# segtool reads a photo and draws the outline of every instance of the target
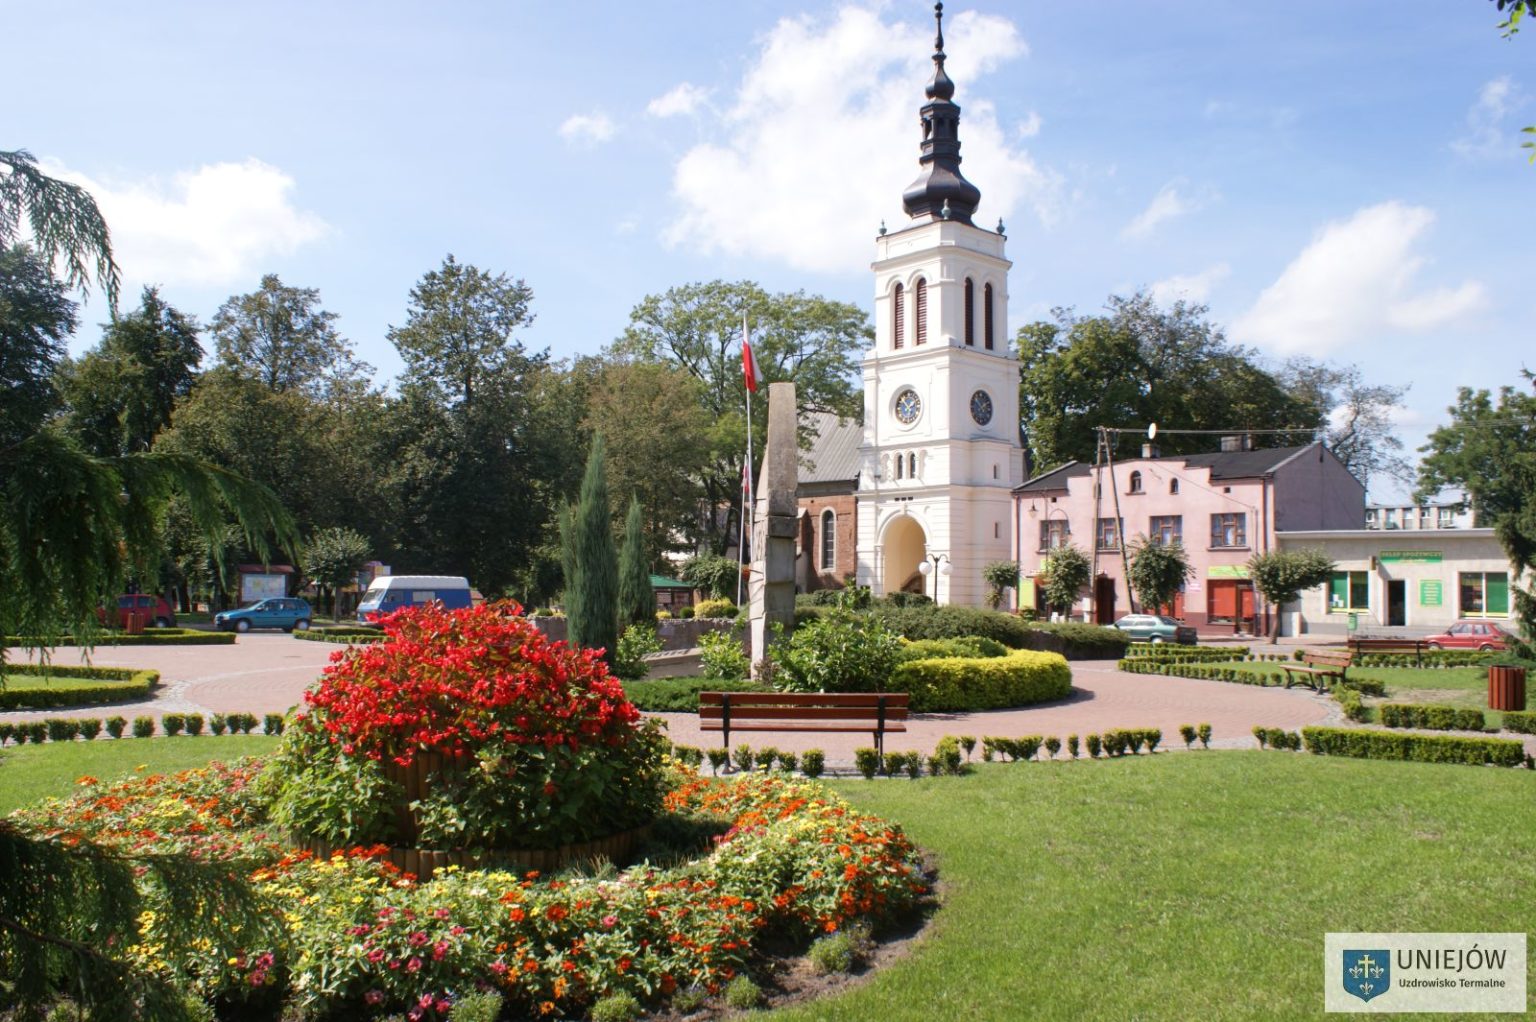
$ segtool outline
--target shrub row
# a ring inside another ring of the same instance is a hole
[[[908,661],[897,667],[891,678],[891,690],[909,692],[911,710],[915,712],[941,712],[974,711],[1027,705],[1065,698],[1071,693],[1071,672],[1065,659],[1057,654],[1020,650],[1003,657],[977,658],[947,657]]]
[[[1148,657],[1159,660],[1232,661],[1244,659],[1252,654],[1249,646],[1189,646],[1166,643],[1134,642],[1128,647],[1127,656],[1134,658]]]
[[[104,630],[90,640],[97,646],[209,645],[234,643],[237,639],[234,634],[183,628],[147,628],[142,633],[132,634]],[[81,644],[79,638],[70,634],[49,639],[36,636],[6,636],[3,644],[7,646],[33,646],[46,645],[54,647],[77,646]]]
[[[901,657],[906,661],[939,658],[988,658],[1005,656],[1009,651],[1008,647],[997,641],[980,636],[971,636],[957,639],[925,639],[902,642]]]
[[[7,687],[0,690],[0,709],[37,709],[116,702],[146,698],[159,682],[159,671],[122,668],[54,666],[50,665],[41,673],[50,677],[91,679],[105,682],[100,685],[73,686],[59,689]]]
[[[1389,728],[1420,728],[1432,730],[1460,730],[1481,731],[1486,728],[1483,713],[1480,709],[1431,704],[1411,704],[1388,703],[1378,706],[1379,722]]]
[[[819,778],[825,770],[825,753],[819,749],[811,749],[798,754],[764,746],[754,750],[750,746],[738,744],[734,749],[718,748],[702,749],[693,746],[673,744],[672,755],[680,762],[697,770],[706,759],[717,777],[722,770],[728,770],[733,762],[741,770],[749,772],[759,770],[765,773],[775,770],[792,774],[798,771],[809,779]]]
[[[1536,712],[1516,711],[1506,711],[1503,715],[1503,728],[1509,731],[1526,734],[1536,734]]]
[[[1353,661],[1355,665],[1365,667],[1405,667],[1442,668],[1483,665],[1502,654],[1472,650],[1425,650],[1421,656],[1410,653],[1364,653],[1356,655]]]
[[[720,599],[709,599],[701,601],[692,608],[694,617],[705,619],[730,619],[738,616],[738,609],[735,603],[729,599],[722,598]]]
[[[149,738],[156,732],[156,719],[142,714],[130,722],[122,716],[99,718],[48,718],[43,720],[0,724],[0,747],[11,741],[15,744],[73,741],[77,737],[90,741],[98,737],[104,729],[112,739],[122,738],[126,732],[137,738]],[[282,714],[270,713],[259,719],[252,713],[213,714],[206,718],[200,713],[168,713],[161,716],[158,726],[168,736],[202,734],[206,726],[214,735],[233,734],[250,734],[260,722],[265,735],[282,734],[285,722]]]
[[[1124,656],[1131,642],[1130,637],[1119,629],[1077,622],[1036,622],[1028,624],[1024,648],[1057,653],[1070,660],[1081,659],[1114,659]]]
[[[1267,747],[1279,750],[1301,751],[1303,745],[1302,738],[1298,732],[1289,732],[1279,728],[1269,728],[1261,726],[1255,726],[1252,731],[1261,749]]]
[[[750,681],[721,680],[701,677],[697,678],[672,678],[638,681],[626,681],[622,683],[626,695],[636,708],[644,712],[697,712],[699,703],[698,694],[703,691],[769,691],[766,686]]]
[[[1245,684],[1276,687],[1285,685],[1285,677],[1282,673],[1262,671],[1235,665],[1218,665],[1194,663],[1170,663],[1144,658],[1127,658],[1117,662],[1117,668],[1128,673],[1162,675],[1231,682]],[[1381,680],[1349,677],[1342,686],[1335,685],[1334,689],[1345,687],[1364,695],[1380,696],[1385,694],[1385,685]]]
[[[1520,766],[1526,758],[1522,742],[1512,739],[1435,736],[1372,730],[1307,727],[1301,731],[1307,750],[1315,754],[1357,758],[1477,765]]]
[[[308,641],[353,644],[364,644],[384,641],[387,637],[381,629],[362,625],[315,626],[307,630],[292,630],[293,638]]]
[[[1370,716],[1369,710],[1365,707],[1360,693],[1356,690],[1343,685],[1335,685],[1331,691],[1334,697],[1339,704],[1344,715],[1350,721],[1360,723],[1368,721]]]

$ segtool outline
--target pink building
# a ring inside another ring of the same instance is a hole
[[[1095,562],[1095,581],[1074,606],[1072,616],[1108,624],[1131,610],[1125,578],[1126,545],[1144,537],[1157,543],[1182,543],[1195,571],[1169,613],[1203,630],[1260,631],[1270,614],[1248,579],[1247,561],[1256,554],[1275,550],[1277,531],[1360,529],[1364,522],[1365,488],[1324,445],[1245,451],[1229,439],[1221,452],[1162,457],[1148,444],[1140,458],[1116,462],[1112,468],[1072,462],[1031,479],[1014,490],[1014,551],[1021,568],[1019,606],[1045,612],[1034,581],[1053,548],[1074,544]]]

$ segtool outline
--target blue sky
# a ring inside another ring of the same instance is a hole
[[[129,288],[158,282],[172,303],[207,320],[223,299],[275,271],[291,284],[314,287],[383,383],[400,368],[384,332],[404,319],[408,288],[447,254],[528,280],[538,318],[521,339],[560,356],[597,351],[620,333],[639,298],[691,280],[748,278],[871,306],[872,237],[880,221],[901,224],[900,190],[916,174],[917,115],[932,36],[927,3],[376,4],[1,2],[12,91],[1,148],[28,147],[55,172],[90,184],[110,216]],[[1458,385],[1499,386],[1536,362],[1528,316],[1536,173],[1519,148],[1518,127],[1536,122],[1536,26],[1512,42],[1499,37],[1492,2],[1419,0],[1391,5],[1301,0],[1276,5],[1186,0],[1107,6],[1052,2],[949,4],[946,33],[968,175],[984,193],[977,222],[1008,224],[1013,328],[1064,304],[1088,311],[1141,286],[1206,302],[1231,336],[1277,359],[1296,352],[1360,364],[1371,380],[1411,386],[1401,434],[1413,446],[1440,420]],[[77,349],[97,340],[94,326],[82,329]]]

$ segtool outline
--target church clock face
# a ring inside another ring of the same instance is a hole
[[[983,390],[976,390],[970,398],[970,412],[974,421],[981,426],[985,426],[991,421],[993,414],[993,402],[989,395]]]
[[[903,390],[898,394],[895,402],[894,411],[896,418],[901,424],[909,426],[913,424],[921,414],[922,406],[921,399],[915,390],[908,388]]]

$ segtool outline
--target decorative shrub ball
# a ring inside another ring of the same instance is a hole
[[[451,611],[430,606],[399,611],[384,620],[385,642],[338,652],[318,682],[305,695],[307,707],[295,717],[268,777],[277,790],[273,817],[297,836],[339,844],[405,839],[427,849],[547,848],[606,836],[645,823],[658,811],[663,787],[663,742],[654,723],[645,722],[596,654],[548,640],[509,602]],[[403,792],[401,779],[429,773],[426,791]],[[395,809],[410,793],[412,836]]]

